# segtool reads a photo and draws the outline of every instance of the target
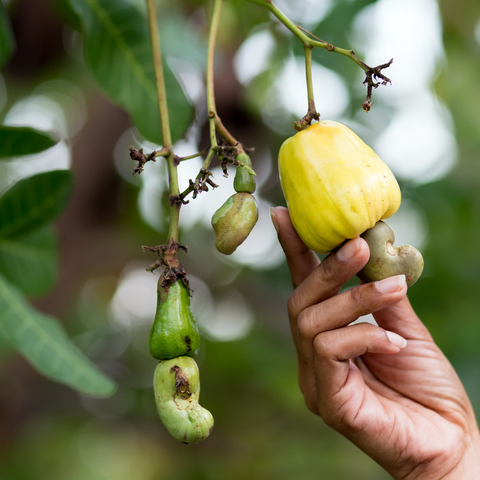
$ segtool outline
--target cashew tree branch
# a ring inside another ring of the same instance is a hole
[[[295,24],[282,12],[273,4],[272,0],[248,0],[263,7],[269,11],[304,44],[304,48],[313,47],[324,49],[328,51],[343,55],[349,58],[364,70],[365,74],[365,79],[363,83],[367,86],[367,96],[365,101],[362,106],[365,111],[369,111],[371,107],[371,102],[372,90],[380,85],[386,85],[392,81],[382,73],[382,70],[389,67],[392,63],[393,59],[383,64],[373,67],[369,66],[359,58],[355,54],[354,50],[341,48],[320,39],[316,37],[301,27]]]

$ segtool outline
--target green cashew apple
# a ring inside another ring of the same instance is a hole
[[[190,357],[181,356],[177,358],[162,361],[157,365],[154,375],[154,393],[157,410],[162,422],[172,436],[180,442],[188,444],[196,444],[207,438],[212,430],[214,423],[213,417],[209,411],[199,405],[200,390],[199,371],[196,362]]]
[[[254,177],[247,169],[241,166],[237,166],[236,173],[234,180],[234,187],[235,191],[239,193],[241,192],[254,193],[256,188]],[[236,160],[242,163],[248,167],[251,167],[252,165],[250,158],[247,154],[244,153],[237,155]]]
[[[384,221],[380,221],[372,228],[367,230],[360,236],[368,242],[370,250],[370,256],[369,260],[363,269],[358,273],[358,277],[365,282],[370,282],[401,274],[405,274],[406,278],[406,282],[409,287],[415,283],[421,275],[423,270],[424,264],[423,258],[420,252],[410,245],[405,245],[398,247],[394,247],[395,236],[391,228]]]
[[[194,356],[199,348],[200,344],[200,338],[196,324],[191,310],[189,293],[181,280],[179,280],[166,288],[162,287],[162,283],[164,279],[163,273],[158,281],[157,294],[157,307],[154,321],[149,336],[149,348],[151,355],[155,358],[160,360],[169,359],[181,356]]]
[[[242,244],[248,236],[258,220],[258,208],[255,199],[250,193],[245,192],[241,192],[233,195],[216,211],[212,218],[212,225],[216,235],[216,246],[217,250],[226,255],[232,254],[238,246]]]

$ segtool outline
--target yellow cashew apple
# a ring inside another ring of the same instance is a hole
[[[327,254],[348,239],[354,238],[371,228],[380,220],[388,218],[396,212],[400,205],[401,195],[397,181],[389,168],[354,132],[344,125],[330,120],[325,120],[314,124],[296,134],[284,142],[279,153],[279,169],[281,184],[292,222],[297,232],[308,247],[321,254]]]

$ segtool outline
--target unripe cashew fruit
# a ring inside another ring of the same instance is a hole
[[[370,250],[370,256],[369,260],[363,269],[357,274],[360,279],[366,282],[370,282],[401,274],[406,274],[406,282],[409,287],[415,283],[421,275],[423,270],[424,264],[423,258],[420,252],[410,245],[405,245],[398,247],[393,246],[395,239],[393,231],[386,223],[380,221],[372,228],[367,230],[360,236],[368,242]]]
[[[233,184],[236,192],[241,192],[254,193],[256,188],[254,176],[245,168],[241,166],[237,166],[236,173]],[[236,160],[242,163],[247,167],[251,167],[252,165],[250,158],[247,154],[243,153],[237,155]]]
[[[207,438],[212,430],[214,422],[213,417],[210,412],[199,405],[200,386],[198,365],[191,357],[182,357],[161,361],[157,366],[154,373],[154,394],[158,413],[162,422],[172,436],[177,440],[183,443],[192,444],[198,443]]]
[[[258,208],[255,199],[251,194],[245,192],[241,192],[233,195],[216,211],[212,218],[212,225],[216,235],[216,248],[222,253],[226,255],[232,254],[238,246],[242,244],[248,236],[258,220]]]
[[[200,344],[200,338],[196,324],[191,310],[189,293],[181,280],[178,280],[167,288],[161,287],[164,280],[164,275],[162,274],[159,279],[157,289],[157,307],[154,321],[149,336],[149,349],[152,356],[157,359],[161,360],[173,358],[181,356],[194,356],[199,348]]]
[[[399,209],[401,198],[400,189],[394,176],[387,166],[354,132],[344,125],[330,120],[324,120],[309,126],[284,142],[279,153],[279,169],[281,183],[293,225],[305,244],[318,253],[327,254],[346,240],[354,238],[373,226],[380,220],[389,217]]]

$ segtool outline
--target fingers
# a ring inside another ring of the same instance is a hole
[[[319,334],[325,331],[347,326],[361,316],[384,309],[398,302],[405,296],[407,290],[404,274],[383,280],[355,287],[304,310],[297,316],[296,327],[299,342],[308,344]]]
[[[353,288],[306,309],[298,316],[296,323],[292,328],[295,334],[299,368],[299,381],[302,392],[306,395],[310,392],[315,390],[315,352],[314,341],[316,337],[324,333],[341,329],[354,321],[360,316],[387,308],[399,302],[406,294],[407,288],[404,274],[377,282],[362,285]]]
[[[348,413],[355,414],[359,410],[365,394],[365,384],[362,375],[356,366],[349,360],[369,352],[379,354],[395,354],[402,350],[408,342],[399,335],[370,324],[362,323],[335,330],[326,331],[316,336],[313,343],[314,347],[314,360],[315,364],[314,373],[316,384],[321,386],[318,391],[316,401],[319,406],[319,414],[330,424],[335,424],[336,420],[343,423],[349,423],[353,420],[348,418]],[[308,403],[312,403],[313,399],[308,399]]]
[[[369,251],[367,243],[362,238],[358,237],[344,244],[337,252],[332,253],[298,286],[289,299],[288,308],[289,314],[291,318],[296,318],[298,314],[307,308],[333,296],[339,292],[343,284],[355,275],[367,263],[369,256]]]
[[[296,232],[290,220],[289,214],[287,209],[282,207],[271,208],[271,215],[274,226],[278,234],[279,241],[284,251],[294,287],[295,288],[317,267],[320,262],[316,254],[307,247],[302,241]]]

